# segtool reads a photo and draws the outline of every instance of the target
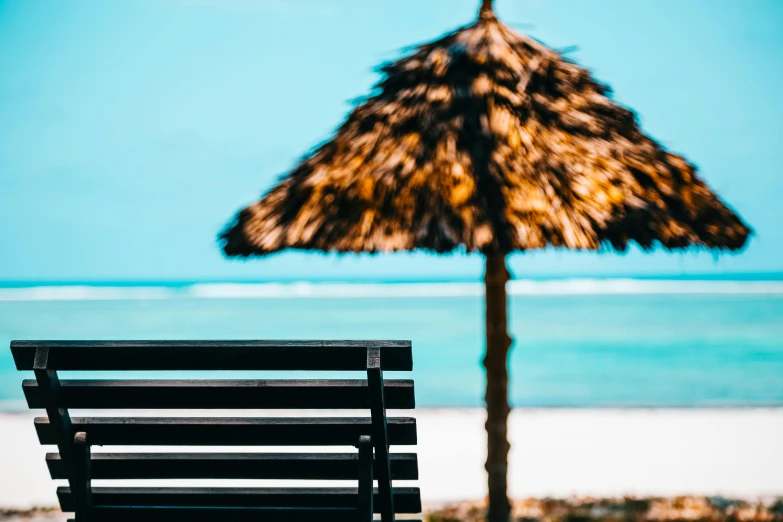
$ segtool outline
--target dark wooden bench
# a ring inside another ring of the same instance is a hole
[[[410,371],[413,367],[410,341],[13,341],[10,346],[18,370],[34,371],[35,379],[22,382],[29,407],[46,409],[47,417],[35,418],[35,427],[41,444],[57,445],[59,452],[47,454],[46,460],[52,479],[67,479],[69,486],[56,490],[63,512],[75,512],[75,521],[185,521],[369,521],[378,512],[384,522],[393,522],[396,513],[421,513],[420,489],[413,487],[392,487],[392,481],[418,479],[417,456],[410,453],[390,454],[389,445],[415,445],[417,440],[415,418],[387,418],[385,409],[414,409],[413,380],[384,380],[383,371]],[[82,380],[60,379],[57,371],[195,371],[199,370],[318,371],[366,371],[367,380]],[[72,409],[229,409],[367,409],[370,417],[71,417]],[[357,481],[358,488],[246,487],[91,487],[92,479],[288,479]],[[92,453],[92,446],[354,446],[359,450],[345,453]]]

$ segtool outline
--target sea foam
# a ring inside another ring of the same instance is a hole
[[[254,299],[307,298],[413,298],[436,297],[481,297],[485,291],[481,282],[387,283],[358,283],[292,282],[288,283],[198,283],[180,286],[151,285],[147,286],[101,286],[79,285],[12,287],[0,288],[0,301],[114,301],[182,299]],[[596,295],[654,295],[677,294],[760,295],[783,296],[783,281],[681,280],[615,279],[580,278],[574,279],[540,280],[522,279],[509,282],[508,291],[509,295],[540,296]]]

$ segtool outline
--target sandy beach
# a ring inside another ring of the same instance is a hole
[[[752,499],[783,494],[783,409],[757,408],[753,409],[522,409],[513,411],[510,422],[510,494],[515,498],[584,495],[611,497],[626,495],[646,496],[713,495]],[[485,489],[483,411],[472,409],[417,410],[419,432],[420,486],[424,503],[430,507],[456,501],[482,499]],[[56,505],[55,488],[44,463],[45,449],[38,444],[32,421],[34,415],[27,413],[0,413],[0,432],[3,438],[0,453],[0,507],[20,509]]]

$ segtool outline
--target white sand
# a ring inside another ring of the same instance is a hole
[[[716,495],[750,498],[783,494],[783,409],[732,409],[542,410],[516,410],[511,417],[510,493],[513,497],[586,495],[617,496],[626,494],[667,496],[681,494]],[[451,501],[482,498],[485,492],[483,410],[422,410],[417,412],[419,432],[420,485],[424,502],[430,505]],[[55,485],[48,475],[44,461],[45,448],[39,446],[33,427],[31,414],[0,414],[0,506],[6,508],[56,505]]]

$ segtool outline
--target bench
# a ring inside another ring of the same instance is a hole
[[[392,481],[418,479],[417,454],[389,452],[392,445],[415,445],[417,441],[415,418],[386,416],[386,409],[411,409],[415,406],[413,380],[384,380],[383,371],[412,371],[412,353],[410,341],[12,341],[11,347],[17,370],[34,371],[35,379],[22,382],[28,407],[45,409],[48,416],[34,419],[40,444],[57,446],[58,452],[45,455],[51,478],[68,480],[68,486],[56,490],[62,511],[75,513],[76,522],[171,521],[347,521],[368,522],[379,512],[383,522],[392,522],[397,514],[421,513],[420,491],[415,487],[392,487]],[[115,379],[90,380],[60,379],[59,371],[240,371],[350,371],[366,373],[366,380],[221,380],[215,379],[161,380]],[[131,416],[71,417],[73,409],[190,410],[368,409],[370,417],[246,417],[163,417]],[[246,479],[354,481],[359,487],[94,487],[90,481],[128,479]],[[358,449],[342,453],[233,453],[186,452],[188,446],[309,447],[352,446]],[[169,453],[92,453],[93,446],[179,446],[186,450]]]

